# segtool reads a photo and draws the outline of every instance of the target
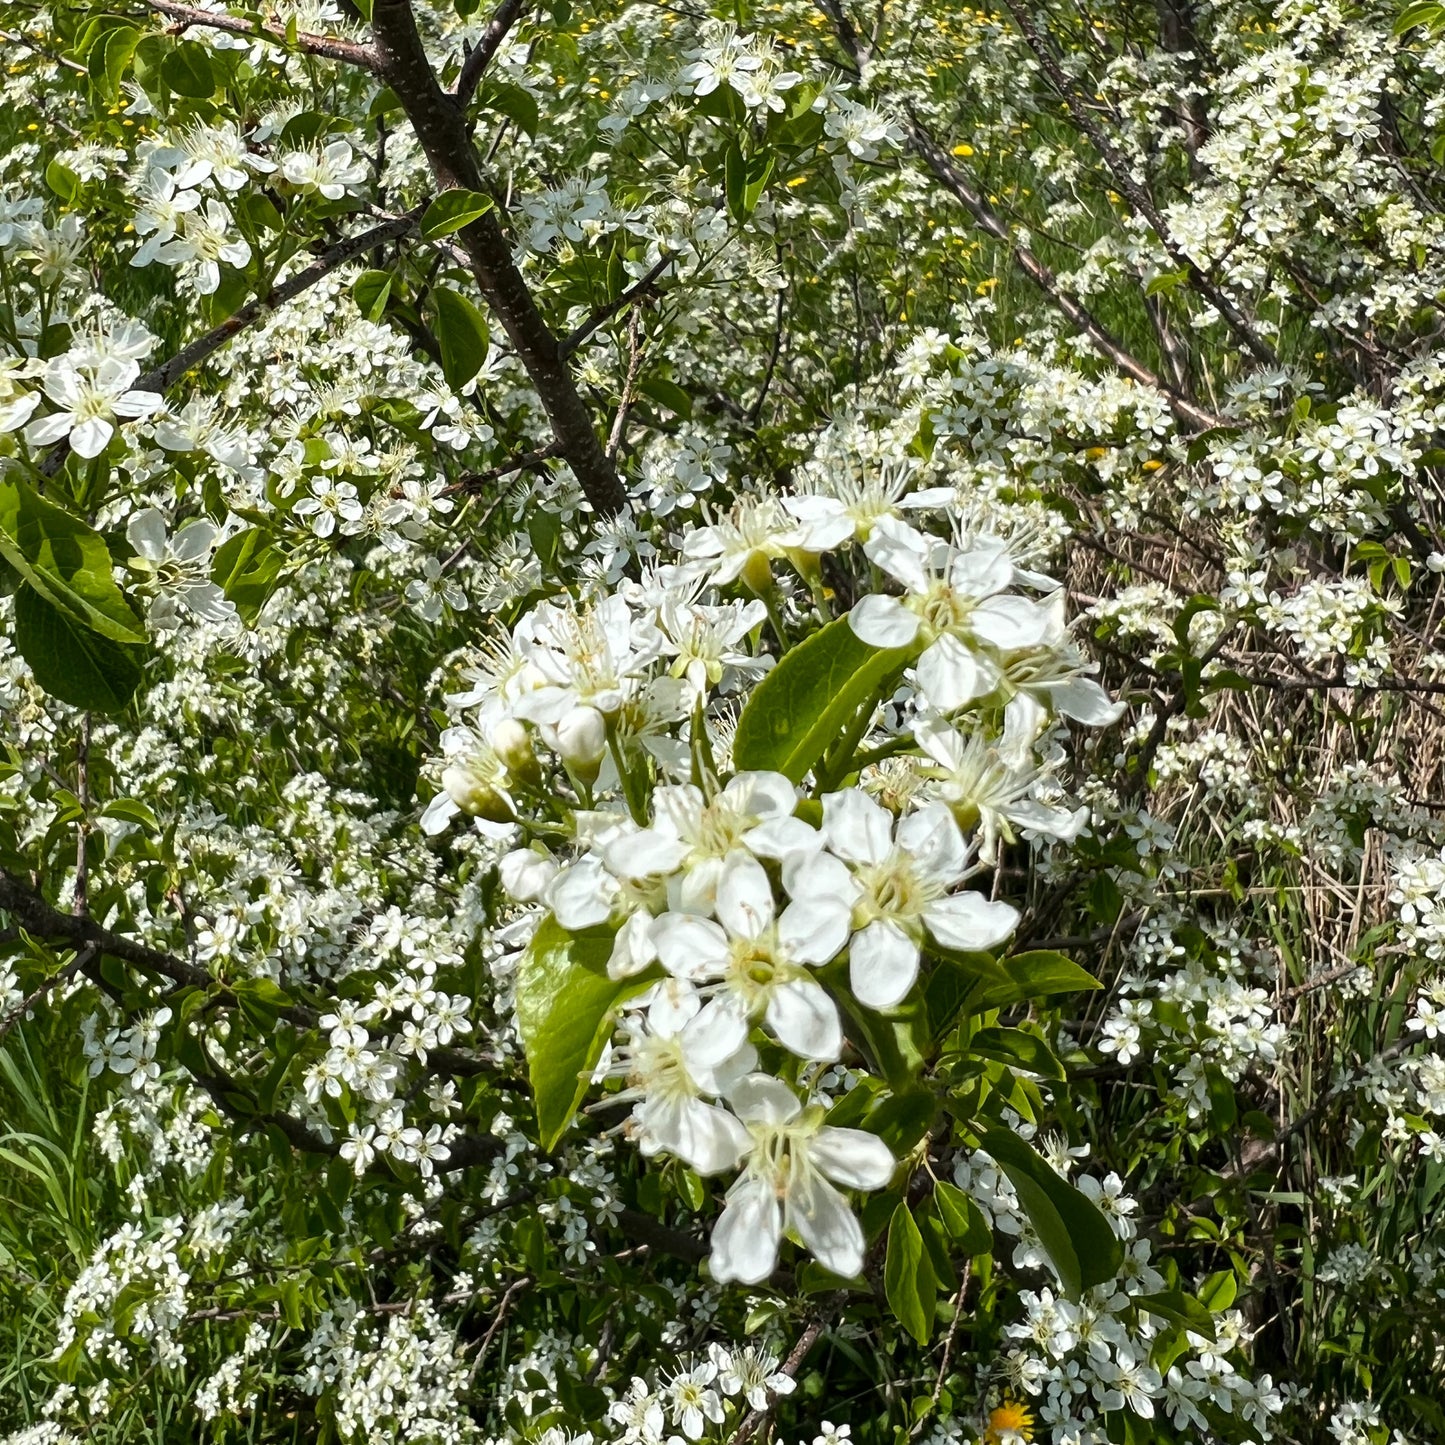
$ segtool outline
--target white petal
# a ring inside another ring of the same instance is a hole
[[[823,838],[820,832],[800,818],[789,815],[770,819],[749,830],[741,840],[756,855],[780,861],[799,854],[814,852],[823,846]]]
[[[997,539],[982,539],[973,548],[955,555],[949,570],[950,584],[955,590],[977,598],[989,597],[1007,587],[1013,579],[1014,569],[1008,556],[1006,544]]]
[[[880,863],[887,857],[892,845],[892,815],[876,801],[857,789],[826,795],[823,800],[823,832],[831,851],[839,857],[853,863]]]
[[[784,774],[771,771],[755,771],[737,774],[727,785],[722,796],[737,806],[742,814],[763,820],[791,815],[797,805],[799,791]]]
[[[1017,910],[1007,903],[988,900],[978,893],[966,891],[936,901],[925,911],[925,921],[932,935],[944,946],[969,951],[982,951],[993,947],[1007,939],[1017,926],[1019,916]]]
[[[885,514],[876,521],[864,548],[868,558],[889,573],[914,593],[921,594],[928,588],[927,562],[933,551],[933,541],[898,519]]]
[[[994,684],[993,669],[982,667],[978,658],[960,639],[951,634],[943,634],[927,647],[919,659],[916,668],[918,688],[928,702],[941,711],[951,712],[986,694]]]
[[[632,977],[645,971],[657,958],[657,950],[651,935],[652,916],[640,910],[628,916],[615,938],[607,967],[609,977],[614,980]],[[530,857],[536,859],[538,855],[534,853]]]
[[[93,459],[103,451],[114,433],[114,425],[109,421],[97,416],[92,416],[79,423],[70,433],[71,446],[77,456],[87,459]]]
[[[25,436],[30,445],[47,445],[67,436],[70,432],[73,419],[72,414],[65,412],[59,412],[31,421],[25,430]]]
[[[794,1230],[822,1265],[834,1273],[847,1278],[856,1277],[862,1271],[865,1243],[862,1228],[840,1193],[817,1172],[810,1172],[789,1188],[784,1200],[784,1225],[790,1230]]]
[[[961,878],[967,867],[970,851],[949,808],[941,802],[934,802],[902,819],[897,830],[897,847],[912,858],[918,870],[935,880],[949,886]]]
[[[1012,803],[1007,810],[1008,819],[1021,828],[1037,834],[1053,837],[1066,842],[1076,839],[1089,818],[1089,809],[1085,806],[1071,812],[1066,808],[1047,805],[1031,798]]]
[[[1044,690],[1055,710],[1087,726],[1106,726],[1118,720],[1126,708],[1124,703],[1112,701],[1104,688],[1092,679],[1077,677],[1066,682],[1051,685]]]
[[[862,1130],[824,1126],[808,1144],[809,1159],[833,1182],[854,1189],[879,1189],[887,1185],[897,1166],[894,1156],[879,1137]]]
[[[716,896],[716,915],[733,936],[750,939],[757,938],[773,921],[775,911],[771,885],[763,867],[753,856],[735,849],[724,862]]]
[[[841,1023],[836,1006],[823,988],[811,979],[799,978],[774,987],[770,993],[765,1015],[766,1024],[782,1044],[800,1058],[825,1062],[835,1061],[841,1052],[843,1040]]]
[[[901,1001],[917,977],[919,966],[919,947],[895,924],[887,920],[875,920],[853,938],[850,950],[850,986],[859,1002],[876,1009],[891,1008]]]
[[[138,512],[129,519],[126,530],[127,539],[141,557],[154,561],[160,561],[165,556],[167,535],[165,518],[158,509],[151,507]]]
[[[736,1281],[746,1284],[760,1284],[776,1269],[778,1246],[781,1234],[781,1210],[769,1182],[762,1177],[744,1176],[729,1189],[727,1204],[713,1231],[709,1265],[714,1279],[720,1283]]]
[[[665,829],[647,828],[617,838],[603,850],[603,858],[608,868],[620,877],[639,879],[654,875],[666,875],[676,871],[690,851],[687,844]]]
[[[716,976],[725,969],[729,959],[728,941],[723,929],[713,922],[696,915],[668,913],[656,919],[652,927],[653,941],[664,967],[675,976],[699,981]]]
[[[836,899],[851,907],[861,890],[846,864],[832,853],[794,854],[783,861],[783,881],[785,890],[793,899]]]
[[[970,619],[971,630],[978,638],[1000,649],[1011,650],[1037,646],[1046,638],[1050,629],[1050,615],[1047,609],[1026,598],[1015,596],[993,597],[977,606]]]
[[[861,599],[848,614],[850,628],[860,640],[874,647],[885,649],[910,646],[914,641],[920,625],[919,618],[905,607],[897,598],[883,594],[869,594]]]
[[[1027,765],[1035,742],[1047,719],[1046,711],[1031,692],[1024,690],[1016,694],[1005,707],[1005,725],[1003,735],[996,747],[1000,756],[1011,768],[1024,769]]]
[[[421,816],[420,825],[426,836],[436,836],[442,833],[460,810],[447,792],[441,791],[432,798]]]
[[[801,1111],[801,1104],[791,1088],[778,1079],[763,1073],[753,1073],[739,1080],[728,1093],[728,1100],[734,1110],[744,1121],[779,1125],[791,1122]]]
[[[827,963],[838,954],[847,943],[851,926],[851,908],[837,897],[804,895],[793,902],[783,911],[778,924],[778,937],[791,961],[812,965]]]
[[[687,1028],[687,1056],[695,1061],[703,1071],[719,1066],[747,1047],[749,1023],[745,1001],[736,993],[723,993],[713,997]]]
[[[557,875],[547,889],[546,900],[562,926],[572,932],[601,925],[609,919],[619,889],[616,880],[605,870],[599,858],[587,857]]]
[[[214,544],[218,533],[216,526],[208,520],[198,519],[186,524],[177,534],[173,543],[173,550],[176,557],[182,560],[196,560],[206,555]]]
[[[661,1145],[686,1162],[700,1174],[712,1174],[735,1168],[752,1145],[751,1136],[739,1120],[722,1108],[690,1097],[682,1101],[665,1115],[636,1111]]]

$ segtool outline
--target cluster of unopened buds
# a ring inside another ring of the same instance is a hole
[[[1061,804],[1039,741],[1059,714],[1095,726],[1119,716],[1067,637],[1060,590],[1016,562],[1007,541],[992,535],[929,536],[890,514],[862,517],[808,496],[800,523],[772,499],[742,504],[725,520],[689,536],[685,562],[591,600],[548,599],[526,615],[450,705],[472,715],[445,735],[449,760],[423,825],[437,833],[460,811],[513,848],[501,858],[501,883],[517,902],[543,905],[567,933],[610,933],[609,976],[636,982],[608,1068],[634,1102],[629,1131],[645,1154],[670,1153],[704,1176],[740,1169],[713,1237],[712,1275],[755,1284],[774,1271],[781,1237],[796,1237],[832,1272],[853,1277],[863,1266],[863,1232],[840,1190],[884,1187],[897,1165],[886,1144],[868,1131],[830,1126],[811,1086],[845,1051],[845,1016],[897,1009],[915,987],[926,953],[997,950],[1016,930],[1018,911],[969,885],[1019,836],[1073,840],[1088,814]],[[897,588],[861,597],[847,619],[857,638],[912,664],[864,721],[878,744],[832,778],[801,787],[777,770],[726,771],[732,698],[770,666],[760,640],[767,619],[783,640],[771,567],[784,557],[810,582],[818,552],[854,541]],[[748,589],[751,600],[715,600],[718,585]]]

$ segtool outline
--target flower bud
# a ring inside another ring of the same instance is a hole
[[[508,823],[514,821],[515,816],[509,800],[492,779],[488,778],[478,763],[471,760],[464,760],[446,767],[442,775],[442,784],[447,793],[462,811],[493,823]]]
[[[549,855],[530,848],[512,850],[499,861],[499,874],[502,887],[511,899],[520,903],[530,903],[538,900],[559,869],[556,861]]]
[[[541,782],[542,776],[528,730],[524,724],[513,718],[500,719],[492,731],[492,745],[498,757],[509,773],[524,784],[535,786]]]
[[[557,751],[567,767],[581,782],[589,784],[596,779],[607,747],[606,725],[602,714],[595,708],[583,704],[571,709],[556,725]]]

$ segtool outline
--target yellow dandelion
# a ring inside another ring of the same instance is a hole
[[[1152,472],[1162,469],[1163,463],[1156,459],[1148,459],[1142,464],[1143,468],[1146,472]]]
[[[1006,1399],[990,1412],[983,1439],[985,1445],[1028,1445],[1033,1439],[1034,1418],[1027,1406],[1020,1402]]]
[[[965,158],[971,157],[975,153],[973,147],[966,143],[962,143],[952,148],[952,154],[955,156]]]

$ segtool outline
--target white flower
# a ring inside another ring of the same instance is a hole
[[[799,790],[781,773],[761,771],[738,773],[710,800],[694,785],[663,785],[655,790],[653,823],[645,829],[620,832],[603,851],[603,859],[612,874],[625,879],[668,878],[668,904],[675,911],[710,915],[725,863],[736,854],[782,859],[794,853],[817,850],[822,841],[816,830],[793,816]]]
[[[729,1052],[741,1046],[752,1023],[763,1022],[786,1048],[805,1060],[832,1061],[838,1057],[844,1037],[836,1006],[806,966],[827,963],[847,943],[850,909],[840,898],[796,899],[777,917],[771,884],[762,865],[744,853],[727,862],[716,892],[717,922],[689,914],[666,913],[652,924],[652,938],[661,962],[675,976],[703,986],[712,996],[699,1017],[698,1026],[714,1038],[713,1053]]]
[[[720,1365],[719,1386],[726,1395],[741,1395],[753,1410],[762,1410],[767,1407],[770,1397],[784,1396],[793,1393],[797,1382],[778,1368],[779,1361],[776,1355],[757,1346],[749,1345],[732,1354]]]
[[[171,631],[183,625],[176,604],[183,604],[193,615],[212,623],[228,622],[236,616],[236,606],[226,599],[222,588],[209,578],[210,556],[219,532],[209,520],[199,519],[187,523],[174,537],[168,537],[164,515],[153,507],[134,514],[127,524],[127,538],[138,554],[132,561],[132,566],[149,574],[155,593],[150,604],[149,621],[153,627]]]
[[[365,182],[367,175],[365,164],[354,160],[351,145],[343,139],[335,139],[317,151],[296,151],[283,156],[279,167],[281,176],[303,193],[316,192],[328,200],[340,200],[348,188],[358,186]]]
[[[680,1371],[669,1380],[666,1387],[670,1410],[674,1421],[690,1440],[701,1439],[708,1421],[720,1424],[724,1418],[721,1400],[717,1392],[710,1387],[716,1373],[716,1367],[710,1362],[703,1362],[688,1370]]]
[[[823,834],[830,852],[788,867],[785,881],[791,897],[842,897],[850,904],[854,934],[849,947],[850,985],[859,1001],[873,1008],[890,1008],[902,1001],[919,972],[921,943],[926,932],[944,947],[970,951],[988,950],[1008,938],[1017,923],[1017,911],[1006,903],[990,901],[974,891],[950,892],[970,874],[970,851],[946,805],[933,803],[901,820],[894,831],[892,814],[862,792],[851,790],[825,796]]]
[[[100,455],[113,436],[117,419],[150,416],[163,402],[158,392],[131,390],[141,371],[135,360],[108,357],[92,370],[80,371],[66,357],[59,357],[48,363],[42,381],[45,396],[60,410],[31,421],[25,431],[27,442],[43,447],[67,437],[76,455],[88,460]]]
[[[776,1268],[778,1246],[785,1232],[800,1239],[826,1269],[852,1279],[862,1270],[865,1244],[862,1229],[836,1185],[859,1189],[878,1189],[887,1184],[895,1168],[895,1159],[880,1139],[863,1131],[826,1126],[822,1106],[803,1107],[788,1085],[766,1075],[753,1073],[739,1083],[728,1098],[752,1137],[752,1151],[743,1172],[728,1190],[725,1207],[712,1234],[711,1273],[718,1282],[762,1283]]]
[[[751,1143],[743,1125],[725,1109],[704,1099],[722,1095],[727,1086],[756,1066],[757,1052],[745,1043],[731,1047],[707,1026],[697,993],[685,985],[667,984],[659,987],[643,1029],[638,1021],[632,1042],[618,1051],[614,1071],[623,1073],[629,1086],[621,1097],[639,1098],[630,1120],[640,1150],[647,1156],[666,1149],[701,1174],[711,1174],[734,1168]]]
[[[1016,829],[1072,842],[1088,819],[1088,808],[1070,810],[1038,801],[1030,794],[1042,775],[1038,769],[1014,767],[980,731],[964,735],[942,719],[928,719],[915,727],[914,736],[936,768],[924,768],[924,775],[938,780],[940,794],[963,829],[978,828],[980,861],[990,864],[996,862],[998,842],[1016,842]]]
[[[849,614],[850,625],[861,640],[879,648],[911,647],[921,635],[924,646],[916,665],[918,690],[931,707],[950,713],[993,691],[1003,675],[994,653],[1033,647],[1049,636],[1051,617],[1047,609],[1021,596],[999,596],[1014,580],[1014,566],[1003,540],[981,536],[966,550],[922,534],[895,518],[880,517],[863,548],[871,560],[905,586],[903,598],[876,593],[863,597]]]

